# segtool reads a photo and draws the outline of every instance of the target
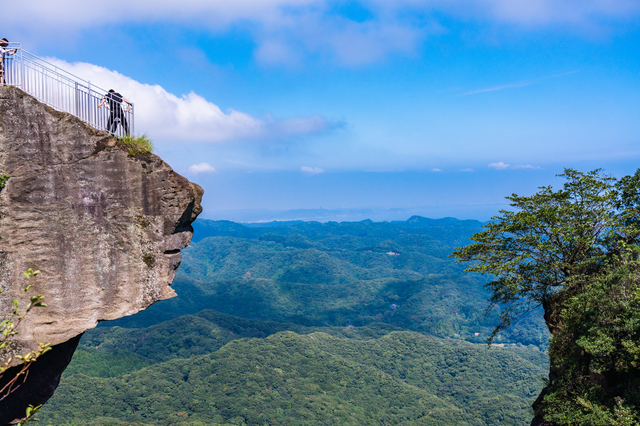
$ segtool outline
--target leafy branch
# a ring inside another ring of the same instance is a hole
[[[18,298],[13,301],[14,308],[7,318],[0,322],[0,351],[9,351],[14,341],[11,339],[19,333],[18,329],[20,325],[31,310],[36,307],[46,307],[47,305],[43,302],[44,296],[42,295],[29,296],[27,305],[21,309],[21,304],[34,284],[35,278],[41,271],[34,271],[30,268],[28,271],[24,272],[27,282],[22,294]],[[13,392],[17,390],[26,380],[28,376],[29,368],[38,358],[51,349],[51,344],[39,342],[39,348],[21,355],[11,354],[7,360],[0,365],[0,379],[10,367],[15,358],[20,360],[23,364],[17,374],[0,389],[0,401],[4,399]],[[38,411],[41,406],[34,407],[30,405],[26,411],[26,416],[22,419],[18,421],[17,425],[23,425],[28,422],[33,420],[33,415]]]

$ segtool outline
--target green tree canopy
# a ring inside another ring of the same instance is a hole
[[[582,425],[631,426],[640,424],[640,289],[638,284],[640,273],[640,262],[631,259],[637,257],[637,245],[625,250],[616,263],[609,265],[603,272],[584,281],[579,291],[564,300],[559,313],[559,325],[553,335],[549,350],[552,366],[547,394],[537,410],[548,420],[560,425]]]
[[[542,419],[565,425],[638,425],[640,401],[640,289],[638,285],[640,274],[638,237],[640,233],[640,169],[633,175],[617,180],[597,170],[585,173],[567,169],[560,176],[566,179],[562,189],[555,190],[548,185],[529,197],[514,195],[508,197],[516,211],[502,211],[486,226],[486,230],[473,236],[473,244],[455,250],[453,255],[461,261],[474,262],[467,270],[491,276],[492,280],[486,286],[491,292],[489,310],[499,305],[501,321],[490,338],[531,310],[542,305],[547,325],[552,335],[550,346],[550,380],[540,399],[533,405],[540,425]]]
[[[461,261],[475,262],[466,270],[491,276],[493,280],[485,286],[492,292],[489,310],[499,304],[501,322],[493,334],[509,326],[524,314],[540,306],[544,307],[547,324],[552,332],[556,321],[552,307],[554,299],[565,289],[570,288],[584,277],[598,272],[615,253],[619,253],[623,243],[634,242],[637,235],[638,186],[640,174],[618,180],[603,174],[600,169],[585,173],[567,169],[559,176],[567,179],[562,189],[554,190],[551,186],[541,187],[540,191],[530,196],[520,196],[513,194],[507,198],[515,211],[503,210],[486,225],[486,230],[473,236],[474,244],[456,249],[453,254]]]

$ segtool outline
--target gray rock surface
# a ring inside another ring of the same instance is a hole
[[[180,250],[189,244],[192,236],[191,224],[202,210],[200,203],[203,190],[175,172],[157,156],[150,154],[132,156],[117,140],[105,132],[96,130],[71,115],[53,110],[16,88],[0,86],[0,168],[10,175],[6,187],[0,191],[0,289],[0,313],[9,312],[26,281],[22,273],[29,268],[40,269],[32,294],[43,294],[48,307],[33,310],[22,325],[15,350],[22,352],[35,348],[38,341],[60,345],[76,337],[102,320],[111,320],[139,312],[155,302],[176,295],[170,287],[181,259]],[[9,354],[3,353],[0,359],[6,359]]]

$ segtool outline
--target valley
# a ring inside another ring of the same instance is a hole
[[[506,333],[500,333],[491,348],[485,342],[497,321],[495,312],[485,317],[486,299],[482,277],[466,273],[448,255],[482,227],[480,222],[414,217],[404,222],[287,223],[247,226],[225,221],[196,220],[194,243],[184,251],[184,258],[173,286],[179,297],[158,303],[138,315],[104,323],[86,333],[54,397],[40,411],[42,424],[69,425],[212,425],[310,425],[321,424],[368,425],[459,425],[528,424],[532,416],[530,406],[542,387],[549,363],[545,352],[548,336],[539,312],[534,312]]]

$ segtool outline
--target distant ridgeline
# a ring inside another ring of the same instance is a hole
[[[306,425],[325,424],[356,425],[528,425],[532,416],[530,406],[540,390],[549,364],[544,350],[548,335],[539,313],[534,313],[501,336],[490,350],[484,343],[497,321],[494,314],[484,319],[487,298],[480,275],[463,274],[463,267],[448,257],[454,247],[466,244],[470,236],[481,229],[481,222],[450,219],[431,220],[415,216],[405,222],[375,223],[370,221],[346,223],[284,222],[248,226],[226,221],[196,220],[193,244],[187,249],[173,286],[179,297],[158,303],[138,315],[106,323],[86,333],[53,399],[41,410],[41,424],[48,425]]]
[[[482,229],[479,221],[448,218],[435,220],[414,216],[404,222],[346,222],[342,223],[282,222],[248,226],[226,221],[197,220],[194,224],[194,241],[184,252],[183,261],[173,286],[179,297],[153,306],[141,314],[111,323],[126,327],[148,326],[156,322],[209,309],[246,318],[283,321],[309,326],[359,326],[379,322],[440,337],[460,339],[478,343],[485,342],[496,323],[497,310],[485,319],[487,294],[482,287],[485,281],[482,276],[463,273],[464,266],[448,257],[453,248],[467,244],[469,237]],[[539,311],[522,320],[512,329],[498,336],[496,343],[517,343],[545,348],[549,336]]]

